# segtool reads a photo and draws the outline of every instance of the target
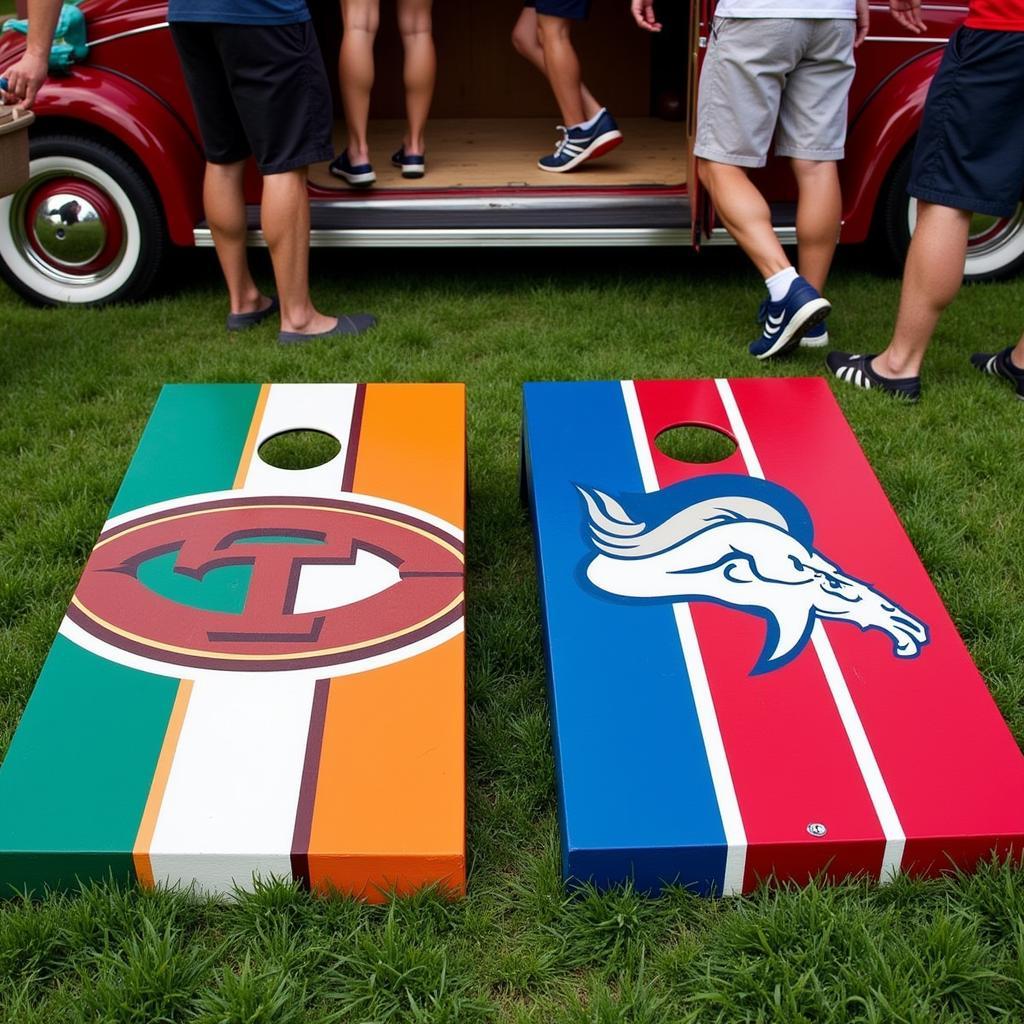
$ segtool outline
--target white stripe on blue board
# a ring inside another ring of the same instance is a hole
[[[811,639],[885,837],[885,847],[880,875],[880,881],[887,881],[900,871],[906,840],[904,831],[830,641],[821,623],[816,622],[811,635]],[[766,479],[728,380],[717,379],[716,384],[732,430],[750,476]]]
[[[702,734],[727,844],[726,859],[722,891],[724,896],[742,893],[747,847],[745,831],[703,660],[688,603],[682,602],[672,605],[687,672]],[[633,380],[621,381],[623,397],[644,488],[648,492],[658,491],[659,486]]]

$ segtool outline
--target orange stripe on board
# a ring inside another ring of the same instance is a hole
[[[335,889],[376,901],[392,887],[405,894],[438,879],[457,894],[464,890],[465,878],[464,634],[412,659],[366,673],[332,679],[330,683],[308,857],[311,887],[323,890]]]
[[[265,382],[261,387],[252,417],[252,419],[233,484],[233,489],[238,489],[244,486],[256,447],[256,443],[260,428],[271,385]]]
[[[369,384],[365,392],[353,487],[354,492],[395,500],[432,513],[462,529],[465,518],[465,387],[460,384],[414,385],[390,384]]]
[[[149,888],[156,887],[149,854],[168,779],[192,690],[193,681],[182,679],[180,683],[168,722],[163,742],[133,850],[133,860],[137,879],[142,886]]]

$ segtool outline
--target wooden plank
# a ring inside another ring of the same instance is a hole
[[[680,186],[687,181],[685,126],[649,118],[624,119],[620,123],[625,140],[615,151],[565,175],[541,171],[536,165],[538,158],[552,151],[559,135],[555,130],[557,118],[509,118],[501,119],[432,119],[427,128],[427,174],[423,179],[407,180],[390,163],[391,154],[399,147],[405,127],[401,121],[371,121],[369,137],[372,159],[377,177],[376,189],[434,189],[496,187],[545,187]],[[320,187],[371,195],[374,190],[352,190],[328,172],[326,162],[310,167],[310,181]],[[342,124],[335,131],[335,147],[340,152],[346,143]]]

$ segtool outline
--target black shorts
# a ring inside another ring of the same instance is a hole
[[[951,38],[929,92],[913,160],[908,192],[918,199],[961,210],[1001,217],[1012,216],[1024,193],[1024,33],[960,28]]]
[[[276,26],[265,26],[188,22],[173,22],[171,29],[198,122],[207,161],[217,164],[231,164],[253,155],[263,175],[285,172],[334,158],[332,138],[333,119],[332,98],[319,46],[310,20],[298,23]]]
[[[525,0],[524,7],[531,7],[536,9],[538,14],[574,20],[583,20],[588,17],[591,4],[591,0]]]

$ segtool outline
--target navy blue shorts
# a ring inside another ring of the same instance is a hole
[[[254,155],[260,171],[265,175],[290,171],[334,157],[332,138],[333,118],[331,93],[322,57],[310,20],[278,26],[196,22],[172,22],[171,31],[195,111],[207,161],[217,164],[230,164]]]
[[[1011,217],[1024,194],[1024,33],[960,28],[951,38],[929,92],[914,155],[908,192],[918,199],[961,210],[1001,217]]]
[[[591,0],[525,0],[524,7],[531,7],[536,9],[538,14],[576,20],[583,20],[588,17],[591,4]]]

